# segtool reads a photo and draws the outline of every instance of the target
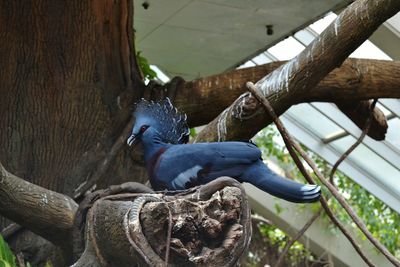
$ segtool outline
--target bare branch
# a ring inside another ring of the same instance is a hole
[[[315,184],[314,181],[305,169],[299,158],[293,149],[294,147],[297,151],[312,169],[324,186],[326,186],[335,198],[352,219],[357,226],[378,250],[391,262],[396,266],[400,266],[400,261],[393,256],[377,239],[375,239],[361,219],[356,214],[338,191],[334,185],[333,185],[326,179],[322,175],[315,164],[302,149],[299,144],[292,139],[285,128],[282,123],[276,115],[268,101],[262,94],[257,91],[258,90],[255,85],[249,82],[247,84],[250,91],[263,105],[265,109],[274,119],[274,121],[280,132],[285,142],[287,149],[302,173],[308,182]],[[321,202],[324,207],[328,207],[325,199],[321,196]]]
[[[344,61],[342,65],[331,72],[315,87],[305,94],[291,99],[293,105],[303,102],[319,101],[324,102],[333,102],[338,104],[339,108],[351,105],[352,109],[360,104],[354,102],[364,99],[368,99],[381,97],[392,98],[400,98],[400,91],[398,87],[400,74],[400,62],[368,59],[357,59],[349,58]],[[235,100],[239,96],[247,91],[245,84],[248,81],[259,80],[286,62],[282,61],[243,69],[237,69],[220,74],[202,78],[192,81],[179,83],[174,103],[182,110],[186,112],[191,126],[197,126],[206,124],[212,120]],[[369,117],[364,112],[360,112],[363,118]],[[261,120],[251,121],[255,124],[260,124]],[[352,120],[354,115],[348,114],[343,110]],[[164,89],[170,90],[170,86],[167,84]],[[158,92],[163,92],[158,88],[153,88]],[[365,123],[360,124],[356,123],[361,128]],[[206,108],[207,112],[203,112]],[[362,104],[363,107],[367,104]]]
[[[257,82],[257,86],[272,103],[274,109],[279,115],[293,104],[292,98],[301,98],[305,95],[314,87],[330,72],[344,61],[346,57],[367,39],[378,27],[382,23],[400,10],[400,1],[390,0],[361,0],[355,2],[345,9],[330,26],[302,52],[296,57],[280,67]],[[257,128],[250,122],[250,118],[259,120],[264,117],[259,115],[260,109],[248,94],[243,94],[231,106],[226,109],[199,134],[196,141],[228,140],[240,136],[240,130],[233,129],[246,129],[247,133]]]
[[[30,183],[8,172],[0,162],[0,214],[25,227],[35,233],[63,247],[71,239],[72,229],[74,216],[78,206],[73,200],[69,197]]]
[[[314,214],[302,228],[296,235],[296,236],[291,239],[286,243],[284,248],[276,264],[275,263],[275,267],[279,267],[283,264],[284,260],[284,259],[290,248],[308,229],[315,221],[320,215],[322,211],[322,209],[318,209],[320,210]]]
[[[377,102],[377,99],[375,99],[370,106],[369,111],[370,109],[370,114],[367,119],[361,135],[360,136],[352,146],[339,158],[333,166],[329,177],[330,183],[334,185],[334,180],[333,178],[336,171],[338,167],[362,141],[366,135],[366,134],[369,130],[371,123],[371,122],[373,115],[373,111]]]

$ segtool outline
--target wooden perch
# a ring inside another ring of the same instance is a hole
[[[400,1],[390,0],[366,0],[355,2],[345,9],[330,26],[302,52],[296,57],[278,68],[260,80],[256,84],[271,103],[275,111],[280,114],[293,104],[293,99],[301,99],[311,92],[314,87],[330,72],[344,61],[346,57],[367,39],[376,29],[382,23],[400,10]],[[249,137],[249,131],[253,134],[262,127],[258,124],[254,124],[255,119],[257,122],[264,121],[261,125],[265,127],[265,122],[271,122],[271,118],[262,114],[256,100],[247,94],[243,94],[230,106],[221,113],[218,117],[208,124],[195,141],[219,141]],[[347,94],[343,93],[337,99]]]
[[[364,99],[379,98],[400,98],[399,81],[396,77],[400,77],[400,62],[366,59],[355,59],[349,58],[339,67],[335,69],[306,94],[291,99],[292,104],[315,101],[336,103],[341,110],[360,127],[366,116],[364,109],[359,109],[355,112],[350,113],[344,106],[366,106],[367,100],[359,101]],[[268,64],[242,69],[237,69],[224,73],[202,78],[192,81],[179,83],[176,94],[175,103],[178,107],[186,112],[191,126],[203,125],[209,122],[231,104],[237,97],[246,92],[245,83],[250,80],[259,80],[286,62],[273,62]],[[372,124],[370,135],[373,139],[382,140],[387,128],[386,120],[382,119],[380,110],[376,109],[376,122]],[[269,123],[267,116],[261,116],[260,119],[248,121],[260,127]],[[241,133],[240,139],[250,138],[255,132],[247,133]],[[167,90],[171,87],[166,85]],[[205,108],[208,112],[203,112]]]
[[[166,261],[172,264],[186,266],[233,266],[249,245],[251,230],[250,210],[244,190],[240,183],[231,178],[223,177],[204,185],[175,193],[170,192],[166,194],[156,193],[140,184],[129,183],[92,193],[89,197],[93,203],[83,202],[81,212],[77,215],[77,204],[69,197],[32,184],[7,172],[0,163],[0,214],[22,225],[28,229],[62,247],[67,257],[79,256],[82,251],[74,249],[74,246],[81,246],[80,242],[73,242],[73,228],[80,225],[74,225],[74,217],[84,223],[86,239],[83,254],[73,266],[131,266],[135,264],[154,266],[164,266]],[[140,191],[145,193],[131,193]],[[79,254],[72,255],[72,251]]]
[[[106,197],[95,202],[87,216],[86,247],[82,257],[72,266],[76,267],[89,266],[108,266],[112,263],[116,266],[131,266],[135,264],[153,266],[165,266],[169,222],[172,218],[172,225],[169,264],[180,266],[233,266],[248,246],[251,234],[251,227],[250,212],[245,193],[239,182],[231,178],[223,177],[204,185],[174,195],[152,194],[123,194]]]
[[[74,200],[65,195],[41,187],[28,182],[8,172],[0,162],[0,214],[32,231],[57,245],[63,247],[67,244],[71,245],[72,227],[75,213],[78,207]]]

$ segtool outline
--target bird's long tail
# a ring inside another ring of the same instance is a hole
[[[286,200],[292,202],[298,203],[302,203],[315,202],[319,200],[321,193],[320,186],[316,185],[306,184],[302,184],[288,179],[281,176],[270,170],[261,160],[256,163],[246,170],[241,178],[242,182],[246,182],[250,183],[264,191],[272,195]]]

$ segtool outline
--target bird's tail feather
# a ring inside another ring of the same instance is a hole
[[[259,161],[254,167],[254,165],[246,171],[243,175],[243,182],[248,182],[259,188],[264,191],[272,195],[286,200],[292,202],[298,203],[302,203],[315,202],[319,200],[321,193],[320,186],[316,185],[307,184],[303,184],[290,180],[279,175],[269,169],[266,165]]]

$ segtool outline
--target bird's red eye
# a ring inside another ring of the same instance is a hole
[[[144,132],[148,127],[149,126],[143,125],[140,129],[141,132]]]

